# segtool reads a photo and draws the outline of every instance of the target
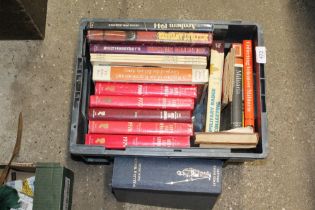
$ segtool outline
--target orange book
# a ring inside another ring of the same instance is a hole
[[[117,82],[150,83],[189,84],[197,84],[204,83],[208,82],[209,74],[208,69],[179,68],[171,68],[149,67],[142,67],[120,66],[111,66],[93,65],[93,81],[106,81]]]
[[[253,76],[252,45],[252,41],[250,40],[243,40],[243,44],[244,62],[244,72],[243,76],[244,84],[244,126],[250,126],[254,127],[254,93],[253,80]]]

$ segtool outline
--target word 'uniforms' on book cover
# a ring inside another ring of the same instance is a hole
[[[243,76],[244,84],[243,88],[244,92],[244,126],[250,126],[254,127],[254,101],[253,72],[253,58],[252,45],[252,41],[250,40],[243,40],[243,49],[244,63],[244,67],[243,72],[244,72]]]

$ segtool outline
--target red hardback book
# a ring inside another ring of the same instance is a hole
[[[120,121],[95,121],[91,120],[89,123],[89,133],[118,134],[128,134],[151,135],[172,135],[189,136],[193,135],[193,128],[192,123],[185,123],[163,122],[142,122]]]
[[[130,135],[117,135],[95,134],[86,134],[85,139],[85,144],[88,145],[103,146],[107,149],[124,149],[127,147],[159,147],[180,148],[185,148],[190,147],[190,136],[152,136]]]
[[[88,120],[98,120],[121,121],[156,121],[160,122],[164,121],[171,122],[192,122],[192,114],[190,110],[162,110],[140,109],[124,109],[104,108],[90,108],[88,114]]]
[[[161,44],[166,43],[192,45],[202,45],[211,46],[212,42],[212,33],[208,32],[176,32],[154,31],[125,31],[103,30],[88,30],[87,37],[90,42],[101,42],[99,41],[108,42],[119,43],[123,42],[134,43],[152,43]]]
[[[126,96],[101,96],[91,95],[90,98],[90,107],[93,108],[101,107],[108,108],[135,108],[158,109],[165,109],[186,110],[193,110],[194,106],[194,98],[182,98],[160,97],[148,97]]]
[[[243,54],[244,58],[243,73],[243,84],[244,90],[243,88],[244,94],[244,126],[250,126],[254,127],[254,97],[253,76],[253,70],[252,41],[250,40],[243,40]]]
[[[95,87],[95,95],[112,95],[135,96],[151,96],[172,97],[176,97],[197,98],[197,87],[190,85],[176,85],[158,84],[154,84],[120,83],[114,83],[100,82],[96,82]]]

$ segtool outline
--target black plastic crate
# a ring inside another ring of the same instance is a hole
[[[88,123],[87,116],[89,95],[93,93],[92,68],[87,51],[87,45],[86,36],[87,30],[93,28],[97,29],[108,28],[111,23],[139,23],[145,26],[158,22],[163,23],[171,22],[178,23],[196,23],[211,24],[215,40],[225,40],[227,48],[231,42],[240,42],[245,39],[249,39],[253,40],[253,50],[254,54],[253,58],[255,58],[255,52],[254,48],[257,46],[264,46],[262,29],[258,24],[238,21],[229,22],[217,21],[195,20],[170,20],[142,19],[82,19],[79,32],[79,41],[73,93],[74,97],[73,100],[71,121],[69,150],[73,157],[80,157],[87,162],[96,163],[108,163],[113,156],[118,156],[122,155],[129,156],[147,156],[170,157],[182,157],[201,158],[220,159],[240,162],[248,160],[262,159],[267,156],[268,143],[267,136],[267,121],[265,87],[265,79],[264,64],[260,64],[253,60],[255,101],[255,112],[256,116],[255,125],[255,129],[259,134],[260,138],[257,147],[253,149],[212,149],[195,147],[178,149],[166,148],[154,148],[130,147],[123,150],[108,150],[101,146],[90,146],[84,145],[84,136],[88,130]],[[149,30],[159,30],[150,28]]]

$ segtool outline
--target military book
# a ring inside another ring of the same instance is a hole
[[[116,95],[139,96],[155,96],[170,97],[197,98],[197,87],[190,85],[182,85],[160,84],[152,84],[132,83],[125,83],[95,82],[95,95]]]
[[[103,22],[93,21],[89,22],[88,27],[90,29],[97,29],[120,30],[131,30],[152,31],[160,30],[163,31],[185,31],[208,32],[212,32],[214,28],[212,23],[204,22],[189,21],[185,22],[181,21],[182,22],[172,20],[162,21],[155,20],[151,22],[147,21],[146,22],[140,21],[109,21],[111,22],[101,21]]]
[[[186,110],[193,110],[194,106],[194,98],[186,98],[164,97],[150,97],[128,96],[105,96],[91,95],[89,101],[90,107],[94,108],[98,108],[102,107],[107,108],[133,108],[156,109],[165,109]]]
[[[190,147],[190,136],[163,136],[141,135],[117,135],[95,134],[85,134],[85,144],[95,146],[103,146],[107,149],[124,149],[127,147],[157,147],[178,148],[185,148]]]
[[[94,65],[92,77],[93,81],[112,82],[119,82],[142,83],[156,83],[179,84],[203,84],[208,82],[209,76],[209,70],[205,69],[183,68],[171,68],[149,67],[142,67],[120,66],[112,66],[98,65]]]
[[[185,123],[163,122],[143,122],[121,121],[99,121],[89,120],[88,133],[109,134],[128,134],[151,135],[170,135],[189,136],[193,136],[193,130],[192,123]]]
[[[113,171],[112,186],[113,192],[118,201],[145,204],[150,205],[177,208],[194,209],[202,210],[205,209],[211,209],[221,191],[222,175],[222,162],[218,160],[178,158],[156,158],[134,157],[115,157]]]
[[[100,65],[123,66],[147,66],[164,67],[169,68],[167,67],[178,68],[193,68],[202,69],[206,68],[207,64],[207,56],[185,56],[163,55],[147,55],[125,54],[108,54],[90,53],[90,60],[93,65]]]
[[[88,30],[86,38],[91,42],[99,42],[122,43],[129,43],[162,44],[175,44],[194,45],[198,45],[211,46],[212,42],[212,33],[208,32],[209,33],[203,32],[176,32],[154,31],[126,31],[104,30]]]
[[[243,92],[244,98],[244,126],[250,126],[254,127],[254,94],[253,79],[254,81],[253,74],[253,58],[252,41],[250,40],[243,40],[244,68],[244,72],[243,76],[244,82],[244,94]]]
[[[241,128],[237,128],[219,132],[211,132],[195,133],[195,143],[200,145],[200,147],[205,148],[236,148],[240,149],[249,148],[254,148],[256,147],[259,140],[259,136],[258,133],[254,133],[254,131],[252,127],[239,127]]]
[[[146,109],[131,109],[117,108],[119,109],[111,108],[90,108],[88,112],[88,120],[98,120],[121,121],[134,121],[169,122],[185,122],[192,123],[192,112],[189,110],[168,110]]]
[[[209,47],[197,46],[174,46],[168,45],[170,46],[164,45],[165,46],[153,45],[133,45],[117,44],[91,43],[90,46],[90,53],[107,53],[112,54],[110,53],[125,54],[149,54],[162,55],[180,55],[203,56],[208,56],[209,54]]]
[[[219,131],[220,127],[221,100],[222,90],[222,77],[223,73],[224,53],[224,42],[218,41],[213,44],[211,51],[210,70],[208,89],[207,112],[206,117],[206,121],[205,132],[214,132]]]
[[[233,94],[232,101],[231,120],[231,127],[234,128],[242,127],[243,125],[243,53],[242,44],[240,43],[233,43],[231,48],[235,48],[235,53],[234,74],[234,79]]]

